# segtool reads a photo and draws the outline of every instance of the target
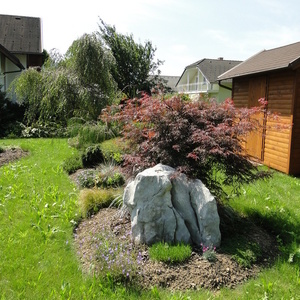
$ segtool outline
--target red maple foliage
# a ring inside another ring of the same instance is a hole
[[[235,107],[233,101],[229,99],[220,104],[213,101],[185,101],[179,96],[164,100],[144,94],[143,98],[128,100],[125,105],[117,107],[108,107],[100,118],[106,122],[118,122],[123,125],[123,137],[130,142],[131,150],[124,158],[124,166],[131,175],[159,163],[166,164],[175,168],[191,177],[200,179],[215,195],[224,196],[223,184],[231,185],[237,188],[243,183],[247,183],[267,175],[265,172],[259,172],[256,166],[250,162],[249,158],[243,150],[242,145],[243,138],[260,125],[251,115],[264,110],[266,103],[254,108],[245,108],[239,109]]]

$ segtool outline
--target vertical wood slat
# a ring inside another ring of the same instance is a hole
[[[296,80],[295,78],[296,83],[295,94],[294,103],[293,124],[293,129],[291,141],[290,165],[290,174],[296,175],[300,175],[300,70],[298,69],[296,73]]]
[[[291,70],[282,70],[271,73],[267,75],[266,96],[268,103],[268,111],[271,113],[279,113],[279,119],[267,118],[266,123],[265,139],[262,145],[263,154],[262,158],[264,163],[270,167],[289,174],[300,174],[300,70],[297,71],[297,76],[295,80],[296,72]],[[261,76],[256,76],[233,79],[233,99],[236,107],[249,107],[254,106],[256,99],[263,97]],[[251,141],[255,144],[255,138]],[[258,152],[255,154],[260,158]]]

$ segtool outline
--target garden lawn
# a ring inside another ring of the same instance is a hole
[[[29,151],[30,155],[0,168],[0,299],[295,299],[300,299],[300,280],[299,261],[290,259],[299,249],[300,237],[300,180],[276,172],[272,179],[244,187],[241,196],[233,196],[229,203],[235,210],[251,218],[277,236],[284,255],[270,268],[263,271],[258,277],[232,290],[228,289],[212,292],[203,290],[184,293],[164,291],[154,287],[148,292],[142,292],[135,289],[116,286],[110,281],[102,282],[88,274],[83,274],[73,246],[73,229],[79,219],[78,202],[78,191],[62,168],[62,162],[76,150],[69,147],[66,139],[30,139],[28,140],[0,140],[0,146],[10,145],[19,146]]]
[[[77,204],[78,192],[60,166],[64,159],[71,156],[74,149],[68,147],[67,140],[61,139],[30,139],[28,140],[0,140],[0,146],[12,145],[21,147],[30,153],[27,157],[4,166],[0,168],[0,299],[75,299],[124,298],[128,296],[125,288],[113,289],[102,284],[90,276],[83,275],[73,247],[73,231],[75,224],[79,219]]]

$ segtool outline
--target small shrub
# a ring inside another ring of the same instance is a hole
[[[258,171],[257,167],[250,162],[242,147],[242,139],[259,126],[251,116],[259,111],[264,111],[264,105],[249,109],[239,109],[235,107],[233,101],[229,99],[219,104],[213,101],[186,101],[177,96],[164,100],[145,95],[137,99],[128,100],[122,108],[116,111],[116,107],[107,108],[102,114],[102,120],[106,122],[118,122],[123,125],[123,137],[130,143],[131,153],[124,156],[124,165],[129,174],[134,175],[138,172],[159,163],[165,164],[175,168],[190,177],[200,179],[214,195],[221,199],[227,196],[223,185],[227,185],[238,191],[242,184],[251,182],[267,176],[268,172]],[[222,173],[222,178],[215,174]]]
[[[216,251],[215,253],[216,248],[212,246],[206,246],[202,245],[203,257],[205,259],[210,262],[215,262],[217,260],[216,255]]]
[[[6,93],[1,91],[2,85],[0,85],[0,137],[18,137],[21,135],[21,131],[20,122],[22,122],[24,116],[25,108],[24,106],[12,101],[8,98],[7,99]]]
[[[21,123],[22,131],[21,136],[25,138],[38,138],[45,137],[43,138],[56,137],[66,137],[67,135],[66,129],[58,124],[54,122],[49,122],[47,123],[40,123],[34,124],[30,126],[26,126],[22,124]]]
[[[126,235],[122,236],[123,241],[121,243],[112,232],[104,229],[96,237],[97,241],[97,245],[96,260],[99,267],[100,276],[105,277],[111,279],[116,282],[120,282],[128,281],[134,278],[138,273],[138,266],[141,264],[142,260],[141,254],[136,252],[132,243],[128,239]]]
[[[233,259],[240,265],[244,267],[249,268],[255,263],[256,263],[259,258],[261,255],[261,250],[258,244],[254,243],[249,243],[239,249],[237,249],[237,253],[232,256]]]
[[[120,167],[117,166],[113,164],[104,164],[100,166],[100,171],[96,179],[96,186],[99,187],[103,188],[118,187],[122,186],[125,182],[125,178],[124,177],[120,171]]]
[[[81,212],[82,216],[86,218],[98,212],[100,210],[98,209],[109,207],[110,205],[119,194],[120,192],[119,190],[111,189],[84,189],[80,191],[79,198],[79,205]]]
[[[78,174],[77,179],[77,181],[80,187],[83,188],[91,188],[95,187],[96,177],[97,171],[95,170],[87,169],[89,170],[84,170]]]
[[[190,258],[192,251],[192,249],[190,245],[186,245],[181,243],[176,245],[171,245],[167,243],[160,242],[160,243],[153,244],[149,249],[149,253],[150,259],[164,262],[173,264],[174,263],[180,263]]]
[[[5,151],[5,149],[4,148],[0,146],[0,153],[6,152]]]
[[[82,156],[82,162],[84,167],[93,167],[102,162],[103,162],[104,158],[102,152],[102,151],[99,145],[92,145],[86,149]]]
[[[121,164],[123,160],[123,155],[126,151],[126,146],[124,146],[124,141],[123,141],[119,138],[113,138],[115,139],[110,139],[103,142],[100,145],[105,161],[111,161],[115,164]]]
[[[83,168],[82,160],[80,155],[78,154],[73,156],[69,158],[68,158],[64,161],[62,166],[64,171],[65,171],[69,174],[75,173],[77,170]]]

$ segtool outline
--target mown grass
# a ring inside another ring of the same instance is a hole
[[[243,214],[276,235],[283,254],[274,265],[262,272],[257,278],[239,286],[233,290],[225,288],[217,292],[203,290],[173,293],[150,286],[148,292],[134,288],[118,285],[108,279],[104,280],[83,273],[73,245],[73,229],[79,218],[78,198],[79,192],[62,168],[62,162],[77,151],[70,147],[65,139],[30,139],[28,140],[0,140],[0,147],[11,145],[18,146],[30,151],[30,155],[18,161],[0,168],[0,299],[300,299],[300,279],[299,262],[289,262],[290,255],[299,249],[300,240],[300,179],[288,176],[275,172],[272,179],[244,187],[240,196],[232,196],[228,203],[236,211]]]

